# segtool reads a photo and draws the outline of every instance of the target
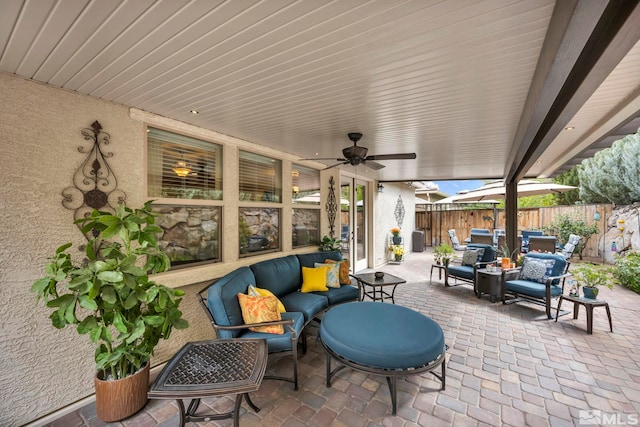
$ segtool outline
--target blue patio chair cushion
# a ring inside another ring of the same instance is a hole
[[[549,259],[540,260],[529,257],[525,257],[519,277],[520,280],[536,281],[540,283],[545,283],[547,279],[552,273],[553,267],[555,264],[555,260]]]
[[[255,277],[252,271],[249,267],[240,267],[219,279],[208,289],[207,296],[207,304],[216,324],[223,326],[234,326],[244,324],[242,313],[237,296],[238,293],[247,293],[248,286],[255,283]],[[227,331],[221,330],[219,333],[219,338],[235,338],[243,331]]]
[[[254,274],[257,287],[270,290],[275,296],[279,298],[290,293],[294,293],[301,287],[301,269],[298,257],[292,255],[283,257],[267,260],[253,264],[250,267]],[[286,311],[290,311],[288,306]]]
[[[484,252],[484,248],[467,247],[463,254],[462,261],[462,265],[473,266],[477,262],[478,262],[483,258]]]
[[[239,335],[240,338],[248,338],[267,339],[268,352],[271,353],[291,350],[292,341],[291,336],[291,332],[285,324],[284,330],[284,334],[270,334],[251,331],[247,329],[241,331]],[[297,336],[301,336],[304,325],[304,316],[299,312],[288,312],[280,314],[283,320],[291,319],[295,320],[292,326],[295,331]]]
[[[330,305],[340,304],[345,302],[357,300],[359,296],[359,292],[357,287],[350,285],[343,285],[338,288],[331,288],[327,291],[321,292],[313,292],[316,294],[326,297],[328,300]]]
[[[548,271],[547,277],[554,276],[559,276],[563,274],[567,265],[567,261],[561,254],[549,253],[526,253],[523,264],[527,262],[527,259],[532,260],[546,261],[547,260],[553,260],[554,264],[549,273]],[[553,285],[557,285],[560,280],[557,279],[553,281]]]
[[[308,322],[321,312],[327,308],[329,303],[327,297],[317,293],[290,292],[292,293],[287,294],[280,298],[281,302],[284,304],[287,311],[300,312],[304,315],[305,322]]]
[[[474,270],[473,266],[463,265],[456,265],[450,264],[448,268],[448,274],[449,276],[462,278],[470,280],[474,280]]]
[[[473,248],[480,249],[485,249],[481,257],[479,257],[478,262],[490,262],[495,260],[495,254],[496,256],[495,248],[491,245],[487,244],[471,243],[466,248],[475,249]]]
[[[546,298],[546,286],[538,282],[518,279],[505,282],[505,290],[519,294],[527,295],[535,298],[542,299]],[[557,285],[550,285],[550,293],[553,298],[562,294],[562,288]]]
[[[320,328],[320,335],[323,342],[336,353],[356,363],[376,368],[399,369],[406,369],[420,367],[436,359],[444,350],[444,335],[440,326],[433,320],[414,310],[401,306],[376,302],[355,302],[334,307],[325,313]],[[357,331],[344,325],[358,323]],[[389,343],[393,343],[393,352],[384,351],[389,347]],[[362,322],[363,318],[371,321]],[[396,326],[402,324],[402,329]]]

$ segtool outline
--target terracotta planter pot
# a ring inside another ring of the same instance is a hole
[[[137,412],[144,407],[148,399],[147,395],[149,384],[149,379],[150,365],[148,362],[144,367],[134,374],[122,379],[106,381],[100,378],[99,373],[94,376],[94,383],[96,394],[96,405],[97,415],[103,422],[113,422],[122,420],[129,417]]]

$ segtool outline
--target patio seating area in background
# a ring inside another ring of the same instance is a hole
[[[608,301],[615,328],[612,334],[605,311],[595,311],[593,318],[592,335],[588,334],[583,311],[575,321],[570,315],[561,317],[559,321],[534,320],[545,312],[537,305],[525,302],[509,305],[476,298],[470,285],[445,288],[442,279],[429,283],[429,265],[433,263],[432,249],[428,247],[424,252],[407,254],[403,264],[386,265],[378,269],[407,279],[407,283],[397,289],[395,303],[425,314],[441,325],[448,347],[446,362],[447,376],[446,390],[440,391],[441,383],[428,372],[397,381],[398,414],[393,417],[388,386],[384,378],[346,370],[336,375],[331,388],[326,388],[325,355],[323,347],[315,344],[315,333],[310,332],[307,355],[299,355],[300,390],[294,391],[290,383],[264,379],[258,392],[251,393],[252,400],[262,410],[257,413],[243,405],[240,418],[242,426],[401,425],[579,425],[580,412],[598,409],[609,416],[631,414],[639,412],[637,376],[640,356],[636,348],[640,338],[640,331],[636,326],[640,295],[619,286],[611,290],[604,288],[598,298]],[[150,427],[179,425],[177,404],[170,400],[151,400],[141,412],[123,422],[109,425]],[[103,425],[96,419],[94,404],[90,404],[50,424],[54,427]],[[269,357],[268,374],[288,374],[291,369],[291,357]],[[201,407],[223,411],[233,408],[234,397],[202,398]],[[212,421],[206,425],[231,425]]]

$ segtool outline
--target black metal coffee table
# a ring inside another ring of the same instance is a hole
[[[366,295],[374,301],[378,301],[379,300],[383,302],[385,297],[391,298],[391,302],[395,304],[394,295],[397,286],[400,284],[406,283],[406,280],[387,273],[386,272],[382,278],[376,278],[374,273],[362,273],[360,274],[352,275],[357,281],[361,296],[360,300],[363,300]],[[382,288],[392,286],[392,289],[390,293]],[[372,287],[371,291],[366,291],[366,286]]]
[[[180,409],[180,425],[184,426],[185,422],[217,420],[229,418],[234,418],[234,426],[239,426],[239,412],[243,396],[251,408],[257,412],[260,410],[253,403],[247,393],[258,390],[266,369],[267,361],[267,342],[262,339],[220,339],[188,343],[174,355],[161,372],[148,393],[150,399],[175,399]],[[237,394],[234,410],[227,413],[202,415],[196,414],[201,398]],[[192,399],[186,412],[182,401],[186,397]]]

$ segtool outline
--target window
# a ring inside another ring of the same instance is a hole
[[[239,193],[240,201],[255,201],[281,203],[282,199],[282,170],[281,161],[267,157],[244,151],[239,151]]]
[[[320,173],[318,170],[299,165],[293,164],[292,167],[292,199],[293,203],[303,203],[307,204],[320,205]]]
[[[248,256],[266,252],[280,250],[280,209],[274,208],[239,208],[239,235],[240,257]]]
[[[293,211],[293,216],[292,221],[293,225],[292,238],[292,245],[294,248],[303,246],[316,245],[319,243],[319,235],[320,209],[303,209],[295,208]]]
[[[190,206],[168,205],[153,205],[153,210],[160,215],[156,219],[156,225],[163,229],[158,238],[163,251],[168,255],[172,263],[172,268],[197,265],[203,263],[217,262],[221,261],[220,240],[221,218],[222,207],[216,206]]]
[[[149,127],[147,140],[148,150],[148,197],[155,197],[185,199],[222,200],[222,146],[213,143],[166,131],[155,128]]]

